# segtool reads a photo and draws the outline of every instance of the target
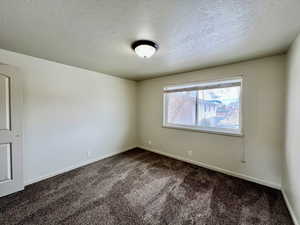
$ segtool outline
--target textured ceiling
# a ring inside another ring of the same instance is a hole
[[[284,52],[289,46],[300,30],[300,0],[294,0],[84,0],[0,0],[0,48],[14,51],[46,59],[105,73],[131,79],[141,80],[147,78],[186,71],[268,55]],[[150,39],[159,43],[160,48],[156,55],[149,59],[138,58],[130,48],[130,43],[138,39]]]

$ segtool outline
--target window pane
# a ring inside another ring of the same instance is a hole
[[[191,91],[187,92],[180,92],[168,93],[167,96],[168,103],[167,106],[167,122],[171,124],[190,125],[195,125],[196,121],[195,122],[196,106],[196,91]]]
[[[235,87],[221,88],[214,89],[210,89],[198,91],[198,125],[202,127],[216,128],[231,129],[240,129],[239,119],[240,113],[240,98],[239,100],[240,92],[240,87],[239,86]]]

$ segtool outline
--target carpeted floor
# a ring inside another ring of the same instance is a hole
[[[23,191],[0,199],[0,225],[12,224],[25,225],[55,225],[93,225],[100,224],[109,225],[199,225],[293,225],[291,219],[280,192],[269,188],[228,176],[159,155],[141,150],[137,149],[112,157],[29,186]]]

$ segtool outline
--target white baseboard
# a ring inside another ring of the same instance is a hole
[[[79,162],[75,165],[70,166],[66,168],[53,172],[45,175],[28,180],[24,182],[24,186],[25,186],[38,182],[63,173],[68,172],[77,168],[90,164],[103,159],[119,154],[135,148],[137,147],[135,146],[130,148],[129,148],[119,151],[111,153],[106,154],[101,156],[97,158],[93,158],[83,161]]]
[[[215,166],[210,165],[203,162],[196,161],[179,156],[178,156],[171,154],[162,152],[158,150],[149,148],[144,146],[138,146],[139,148],[153,152],[159,154],[172,158],[179,160],[196,165],[202,167],[215,171],[231,176],[246,180],[276,189],[281,190],[281,185],[263,180],[239,173],[228,170]]]
[[[282,190],[281,190],[286,204],[291,216],[294,223],[294,225],[300,225],[300,224],[297,219],[296,214],[295,214],[293,209],[290,203],[287,195],[284,189],[282,187]]]

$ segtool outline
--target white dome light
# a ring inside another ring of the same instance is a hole
[[[149,58],[154,55],[154,54],[158,48],[158,45],[155,43],[151,41],[145,40],[141,40],[134,42],[132,45],[132,47],[136,54],[140,57],[145,58]]]
[[[155,53],[156,49],[154,47],[147,45],[140,45],[138,46],[134,49],[136,53],[139,57],[145,58],[149,58]]]

